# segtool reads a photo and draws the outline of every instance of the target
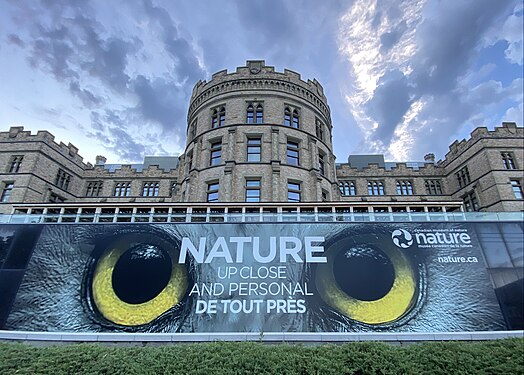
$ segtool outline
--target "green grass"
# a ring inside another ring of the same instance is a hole
[[[524,374],[524,338],[479,342],[457,342],[423,343],[403,347],[380,343],[351,343],[340,345],[301,346],[301,345],[220,342],[200,344],[186,344],[140,347],[105,346],[94,344],[78,344],[37,347],[23,344],[0,343],[0,374],[199,374],[418,374]]]

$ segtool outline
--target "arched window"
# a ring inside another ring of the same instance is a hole
[[[258,124],[262,124],[263,122],[263,109],[262,105],[259,104],[256,108],[256,123]]]
[[[291,112],[289,108],[287,107],[286,106],[284,113],[284,125],[289,126],[291,126]]]
[[[252,105],[249,105],[247,108],[247,117],[246,122],[249,124],[253,124],[254,122],[254,109]]]
[[[292,122],[292,127],[298,129],[299,127],[299,114],[297,110],[296,109],[293,111]]]
[[[225,124],[225,108],[223,107],[221,107],[219,113],[219,125],[217,126],[224,126]]]
[[[218,109],[214,109],[212,113],[212,128],[216,128],[219,127],[224,126],[225,122],[225,107],[221,107]]]
[[[368,195],[383,195],[385,194],[384,189],[384,183],[383,181],[379,181],[371,180],[372,181],[368,181]]]
[[[142,196],[148,197],[153,196],[158,196],[159,190],[159,183],[155,181],[151,182],[144,182]]]
[[[320,140],[324,140],[324,136],[323,125],[317,118],[316,123],[316,135]]]
[[[217,128],[218,126],[218,111],[215,109],[212,114],[212,128]]]
[[[411,181],[407,180],[397,180],[396,185],[396,191],[398,195],[413,195],[413,187]]]
[[[342,196],[352,196],[356,195],[356,185],[354,181],[344,181],[339,183],[339,188]]]

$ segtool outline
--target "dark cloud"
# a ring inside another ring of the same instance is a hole
[[[501,22],[501,18],[510,6],[512,2],[496,2],[489,0],[478,0],[474,1],[449,2],[437,10],[438,14],[426,18],[420,25],[417,31],[419,50],[414,57],[413,65],[414,71],[411,78],[421,93],[444,94],[456,86],[458,78],[465,74],[477,52],[477,48],[480,41],[488,30],[497,22]]]
[[[79,75],[74,69],[71,59],[75,52],[70,42],[70,36],[68,28],[63,25],[53,29],[47,29],[40,25],[38,26],[38,36],[34,39],[28,42],[30,50],[29,61],[33,67],[38,67],[45,71],[50,72],[57,80],[61,81],[69,79],[78,79]]]
[[[287,39],[295,35],[297,29],[301,29],[297,23],[297,20],[289,10],[284,1],[266,0],[255,0],[247,1],[237,0],[235,3],[238,13],[239,19],[245,31],[249,33],[255,33],[258,40],[258,44],[266,48],[278,45],[285,45]]]
[[[95,112],[91,112],[91,120],[94,130],[87,134],[105,145],[105,148],[119,156],[120,160],[127,162],[138,161],[142,159],[145,147],[134,140],[127,129],[128,128],[127,119],[117,112],[111,110],[107,110],[102,114]]]
[[[27,37],[24,41],[13,33],[7,38],[9,42],[28,52],[28,59],[33,67],[50,74],[59,82],[63,82],[71,94],[78,98],[86,108],[93,110],[91,117],[92,136],[126,160],[139,160],[146,147],[140,142],[146,142],[147,134],[126,131],[126,129],[147,124],[159,124],[164,135],[175,134],[185,134],[185,114],[192,84],[205,77],[190,40],[182,37],[174,20],[166,9],[146,0],[136,8],[127,8],[122,5],[122,14],[131,11],[141,16],[151,34],[158,34],[161,42],[163,57],[170,56],[166,64],[166,71],[159,75],[143,74],[129,67],[129,61],[138,55],[155,64],[158,50],[147,48],[139,37],[124,33],[118,33],[109,25],[101,23],[99,15],[84,2],[45,2],[34,4],[32,9],[20,4],[21,13],[34,13],[34,22],[27,24]],[[161,145],[154,150],[163,152]],[[115,25],[119,25],[120,20],[115,20]],[[137,102],[132,102],[129,98],[135,98]]]
[[[402,121],[404,115],[411,105],[410,94],[410,89],[407,78],[403,73],[398,70],[394,70],[386,73],[381,77],[375,90],[372,98],[367,104],[368,111],[374,119],[378,122],[379,126],[373,135],[385,144],[389,144],[396,126]]]
[[[50,25],[43,19],[31,30],[31,37],[27,42],[30,54],[28,58],[32,66],[37,67],[52,74],[57,80],[68,82],[73,94],[82,92],[80,76],[99,79],[103,84],[116,91],[121,91],[125,89],[129,80],[126,70],[128,56],[136,51],[140,44],[135,40],[128,41],[117,37],[102,38],[101,34],[106,31],[96,20],[88,18],[85,14],[76,14],[80,10],[63,8],[64,13],[60,23]],[[65,16],[72,11],[72,16]]]
[[[138,106],[135,109],[146,119],[152,120],[160,124],[164,131],[175,131],[180,134],[185,134],[185,123],[179,120],[185,116],[186,98],[184,90],[177,86],[173,82],[161,78],[157,78],[152,81],[143,76],[139,76],[132,82],[132,87],[139,100]]]
[[[121,91],[125,89],[130,78],[126,73],[127,59],[129,54],[136,52],[136,43],[125,41],[121,39],[113,37],[103,41],[92,27],[90,21],[82,17],[77,21],[79,25],[86,25],[84,30],[87,34],[86,44],[78,46],[77,51],[80,53],[84,53],[84,57],[80,63],[80,68],[86,72],[91,76],[101,80],[114,90]]]
[[[204,73],[200,66],[196,57],[195,52],[188,41],[180,36],[174,21],[171,17],[168,11],[164,8],[156,6],[149,0],[143,0],[145,12],[149,17],[151,27],[160,26],[162,39],[166,50],[173,58],[176,69],[175,73],[180,81],[188,80],[191,82],[195,82],[203,77]]]
[[[7,37],[7,42],[11,44],[16,45],[19,47],[24,48],[25,46],[25,44],[21,38],[17,35],[13,34],[9,34]]]
[[[69,89],[71,93],[80,99],[84,105],[88,108],[92,108],[98,106],[102,103],[102,98],[96,95],[91,91],[86,88],[81,88],[78,81],[71,81],[69,85]]]

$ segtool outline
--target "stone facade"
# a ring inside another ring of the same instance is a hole
[[[21,205],[50,203],[67,205],[94,204],[114,207],[147,204],[161,206],[211,206],[219,204],[241,204],[253,207],[275,203],[300,206],[322,202],[379,211],[386,207],[389,211],[414,211],[436,207],[481,211],[523,211],[523,201],[517,194],[522,191],[524,158],[524,131],[514,123],[505,123],[491,131],[481,127],[472,131],[470,139],[454,142],[444,159],[435,163],[429,155],[426,163],[383,163],[373,163],[378,156],[360,157],[360,164],[352,162],[336,164],[332,149],[332,126],[329,107],[321,85],[315,80],[303,81],[298,73],[286,70],[281,74],[261,61],[250,61],[232,73],[224,71],[214,74],[209,82],[200,81],[194,87],[188,113],[187,144],[184,154],[173,164],[173,156],[160,166],[149,163],[141,165],[107,165],[101,156],[95,165],[84,162],[75,146],[55,143],[53,135],[44,130],[34,135],[18,126],[0,134],[0,213],[8,214]],[[164,162],[160,156],[153,161]]]
[[[466,202],[475,197],[476,207],[464,206],[465,210],[499,212],[524,210],[523,200],[517,198],[513,190],[512,181],[517,181],[522,188],[524,153],[524,132],[522,127],[517,127],[515,123],[503,123],[501,127],[496,127],[493,132],[484,127],[480,127],[471,132],[471,139],[453,142],[443,161],[422,163],[416,168],[409,166],[405,163],[389,163],[394,165],[388,168],[372,163],[363,168],[355,168],[348,164],[337,165],[337,181],[355,181],[356,194],[352,196],[342,196],[341,200],[353,202],[363,199],[374,202],[381,202],[386,198],[396,201],[412,202],[417,201],[434,201],[457,200]],[[368,188],[368,181],[384,181],[384,195],[369,195]],[[397,193],[397,182],[410,181],[413,193],[409,195]],[[459,183],[458,174],[466,169],[470,178]],[[441,194],[427,186],[427,184],[439,182]]]

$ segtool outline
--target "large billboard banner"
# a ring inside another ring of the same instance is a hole
[[[416,332],[504,330],[506,325],[489,276],[474,225],[466,223],[191,223],[185,224],[149,224],[45,225],[33,226],[34,236],[23,235],[31,251],[16,296],[5,315],[4,329],[33,331],[126,332]],[[0,228],[5,253],[20,227],[6,226]]]

